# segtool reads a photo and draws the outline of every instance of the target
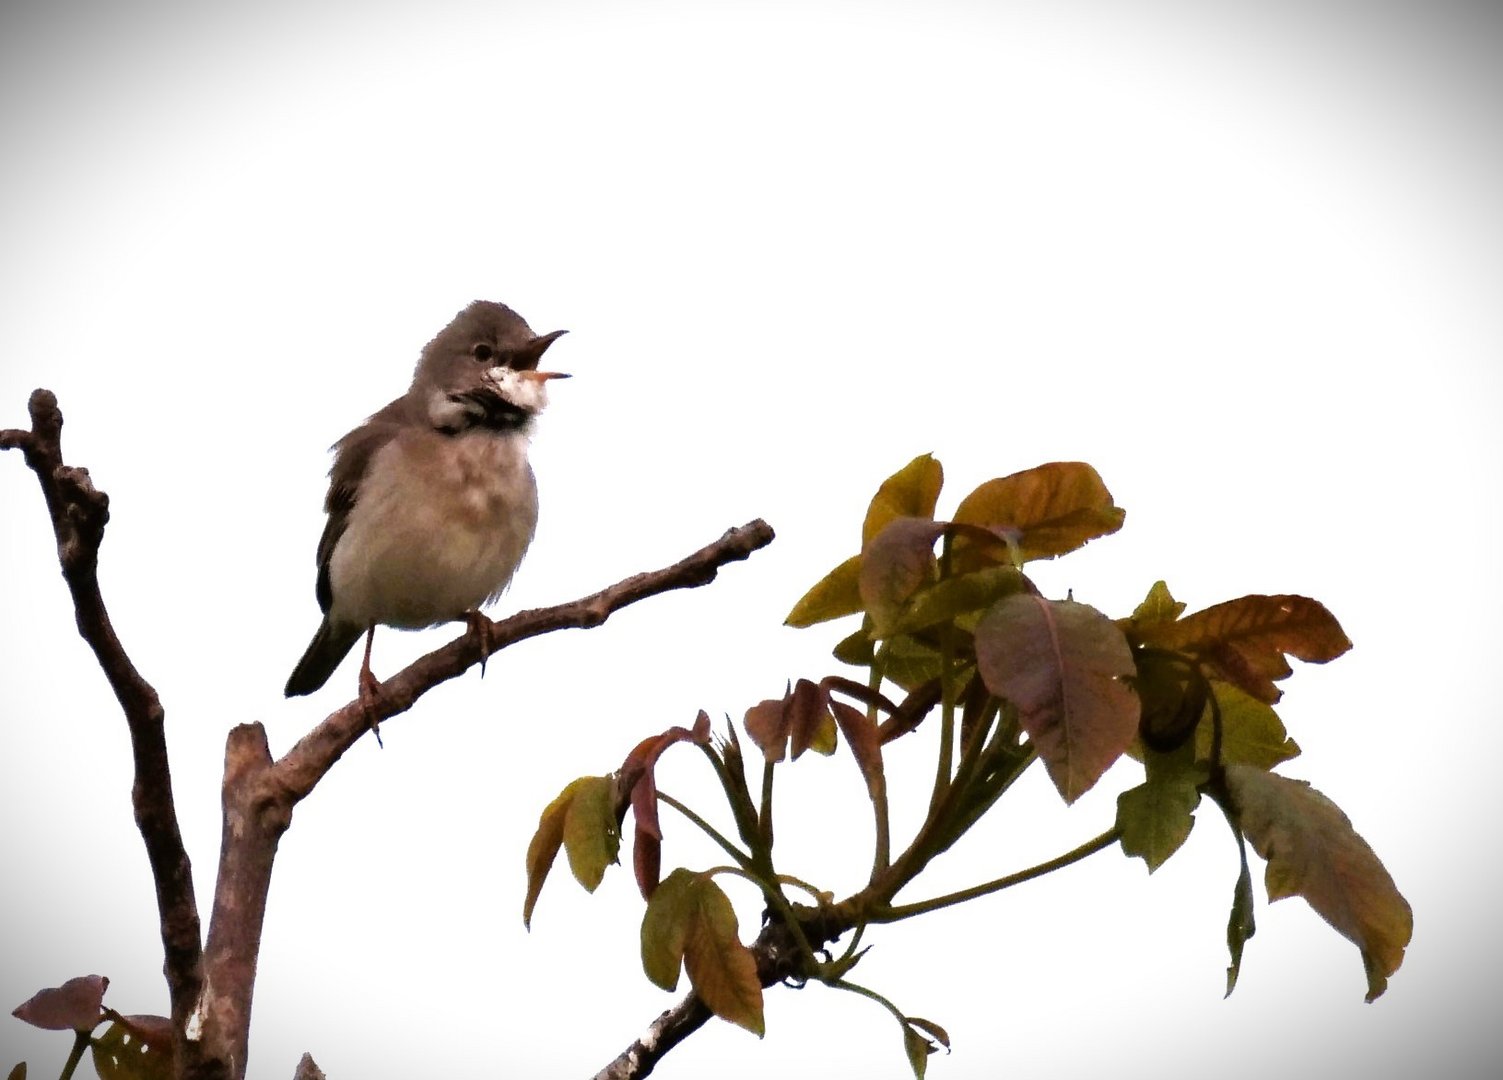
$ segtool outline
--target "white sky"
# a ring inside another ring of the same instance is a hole
[[[808,584],[856,548],[864,502],[885,474],[930,450],[951,478],[942,512],[979,481],[1052,459],[1091,460],[1129,514],[1124,532],[1036,573],[1042,587],[1123,615],[1159,576],[1195,608],[1249,592],[1305,592],[1328,603],[1357,646],[1334,666],[1298,670],[1281,711],[1306,754],[1283,768],[1334,797],[1383,858],[1416,909],[1416,938],[1385,999],[1365,1007],[1359,955],[1297,900],[1261,908],[1236,995],[1221,1001],[1234,847],[1209,805],[1185,850],[1152,877],[1116,853],[956,911],[877,932],[854,978],[950,1029],[956,1052],[931,1062],[932,1077],[1159,1077],[1289,1075],[1456,1075],[1503,1052],[1491,987],[1503,947],[1495,914],[1496,663],[1503,332],[1503,22],[1483,3],[1163,3],[513,4],[9,5],[0,17],[0,426],[24,426],[31,388],[55,389],[67,418],[64,451],[113,497],[101,575],[118,632],[167,707],[178,805],[205,910],[213,889],[223,734],[235,722],[263,721],[277,753],[355,690],[352,662],[314,699],[284,703],[280,688],[317,622],[312,576],[329,442],[405,388],[418,348],[469,299],[504,299],[541,331],[570,328],[549,359],[578,378],[558,388],[534,449],[544,511],[534,550],[498,612],[572,598],[681,555],[759,515],[779,541],[714,585],[621,612],[605,628],[529,641],[385,727],[386,751],[363,740],[297,813],[273,882],[252,1030],[252,1075],[285,1078],[306,1048],[332,1078],[590,1076],[670,1003],[637,965],[640,902],[624,866],[589,898],[558,868],[524,934],[522,855],[540,809],[573,776],[610,770],[643,733],[745,708],[799,675],[822,676],[842,627],[792,632],[780,620]],[[83,972],[110,976],[108,1002],[126,1012],[166,1012],[152,890],[131,814],[125,725],[74,629],[33,476],[13,454],[0,459],[1,1005]],[[768,992],[765,1041],[715,1022],[669,1056],[659,1076],[906,1075],[897,1027],[866,1000],[817,988]],[[987,879],[1059,853],[1106,827],[1135,770],[1123,766],[1067,811],[1037,769],[914,898]],[[782,869],[847,893],[866,867],[870,824],[854,768],[845,757],[796,765],[780,782]],[[69,1040],[0,1020],[0,1069],[28,1057],[37,1076],[59,1067]],[[385,675],[453,634],[378,634],[375,667]],[[721,861],[667,810],[665,868]],[[662,787],[706,803],[702,763],[687,751],[667,760]],[[894,746],[893,783],[929,775],[924,736]],[[750,938],[759,904],[738,903]]]

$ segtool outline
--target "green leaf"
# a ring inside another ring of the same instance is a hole
[[[1147,644],[1200,657],[1217,676],[1238,686],[1266,704],[1276,703],[1282,694],[1273,683],[1291,674],[1285,653],[1307,662],[1324,663],[1341,655],[1351,648],[1351,643],[1334,617],[1319,601],[1296,595],[1250,595],[1207,608],[1177,621],[1137,628],[1138,639]]]
[[[871,501],[863,524],[862,537],[863,548],[893,520],[899,517],[932,518],[943,481],[943,471],[940,463],[928,453],[915,458],[900,470],[885,480]]]
[[[1151,588],[1144,601],[1139,604],[1132,614],[1129,620],[1135,627],[1171,623],[1182,615],[1186,605],[1174,600],[1164,580],[1158,580]]]
[[[175,1073],[175,1055],[173,1049],[171,1021],[165,1017],[144,1015],[123,1016],[90,1043],[94,1065],[100,1080],[173,1080]]]
[[[1255,935],[1254,900],[1244,838],[1240,829],[1234,821],[1233,828],[1238,845],[1240,862],[1239,876],[1234,888],[1234,896],[1227,928],[1227,938],[1230,955],[1225,996],[1229,997],[1235,987],[1239,974],[1245,943]]]
[[[1121,844],[1125,854],[1143,858],[1151,874],[1181,847],[1191,832],[1200,796],[1196,786],[1207,778],[1207,770],[1195,763],[1187,744],[1176,752],[1166,754],[1149,751],[1145,754],[1146,778],[1145,783],[1118,795],[1117,827],[1122,831]]]
[[[963,615],[984,610],[1003,597],[1027,590],[1030,582],[1022,572],[1011,566],[989,566],[979,570],[947,578],[917,593],[897,620],[893,629],[900,632],[914,632],[940,623],[949,622]]]
[[[802,628],[860,612],[863,608],[858,583],[861,564],[861,555],[848,558],[807,591],[786,617],[785,625]]]
[[[844,663],[859,667],[870,666],[875,658],[875,643],[871,635],[872,623],[869,616],[863,619],[861,628],[840,641],[833,649],[832,654],[836,659]]]
[[[1118,531],[1126,513],[1115,505],[1109,492],[1092,466],[1079,462],[1055,462],[983,483],[964,499],[954,515],[955,523],[976,525],[1016,539],[1022,561],[1051,558],[1079,548],[1092,539]],[[957,537],[957,551],[962,545]]]
[[[905,1049],[909,1062],[917,1080],[923,1080],[927,1067],[927,1059],[942,1046],[948,1054],[950,1047],[950,1039],[945,1029],[930,1021],[917,1017],[902,1017]]]
[[[942,659],[940,652],[909,635],[898,635],[885,640],[878,661],[882,676],[910,692],[932,679],[939,677]]]
[[[1242,764],[1226,768],[1227,785],[1240,825],[1256,851],[1267,861],[1265,883],[1271,901],[1301,895],[1332,927],[1359,946],[1367,976],[1369,1003],[1385,992],[1387,980],[1401,964],[1412,933],[1412,911],[1382,863],[1335,804],[1307,784]]]
[[[887,637],[907,602],[919,589],[933,581],[937,574],[937,562],[933,550],[934,543],[943,532],[943,526],[932,521],[913,517],[892,519],[865,547],[862,556],[858,583],[862,603],[874,622],[873,634],[879,637]]]
[[[1123,680],[1135,671],[1133,657],[1120,628],[1094,608],[1071,601],[1053,601],[1029,595],[1012,595],[997,602],[976,627],[975,648],[978,668],[987,689],[1017,706],[1020,722],[1045,763],[1049,775],[1068,804],[1089,789],[1134,740],[1139,723],[1139,702]]]
[[[667,991],[676,990],[693,903],[692,891],[700,875],[679,867],[659,883],[647,905],[641,928],[641,946],[643,967],[647,976],[654,984]]]
[[[602,880],[606,867],[616,861],[620,843],[619,826],[616,814],[614,784],[611,776],[584,777],[574,783],[575,794],[566,811],[563,828],[563,842],[572,873],[587,892],[593,892]]]
[[[1280,718],[1273,708],[1235,686],[1218,680],[1212,682],[1212,692],[1221,710],[1223,731],[1221,758],[1222,764],[1245,764],[1266,770],[1295,757],[1301,752],[1297,743],[1289,737]],[[1196,754],[1203,760],[1209,760],[1213,730],[1211,718],[1207,714],[1196,731]]]

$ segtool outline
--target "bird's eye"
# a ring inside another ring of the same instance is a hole
[[[491,346],[485,343],[476,343],[472,348],[472,353],[475,359],[480,362],[489,362],[495,353]]]

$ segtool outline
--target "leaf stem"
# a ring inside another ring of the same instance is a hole
[[[58,1080],[70,1080],[83,1056],[84,1052],[89,1046],[91,1042],[90,1032],[86,1031],[76,1030],[74,1043]]]
[[[941,802],[951,785],[955,734],[954,646],[949,626],[941,627],[941,726],[939,751],[935,779],[930,802],[931,813]],[[950,565],[950,536],[947,531],[942,537],[939,564],[939,577],[942,582],[948,577]]]
[[[714,841],[739,864],[742,869],[750,873],[756,869],[754,858],[738,848],[699,815],[684,804],[665,792],[658,790],[658,799],[675,809]]]
[[[872,922],[887,923],[937,910],[993,893],[1047,874],[1079,861],[1116,843],[1120,837],[1120,829],[1114,827],[1072,850],[1036,866],[969,888],[924,901],[887,907],[873,914]]]

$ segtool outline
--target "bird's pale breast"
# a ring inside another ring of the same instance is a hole
[[[522,436],[476,430],[452,436],[426,430],[407,430],[375,453],[330,564],[334,619],[365,625],[375,623],[416,628],[451,620],[494,599],[508,584],[532,538],[537,519],[537,492]]]

